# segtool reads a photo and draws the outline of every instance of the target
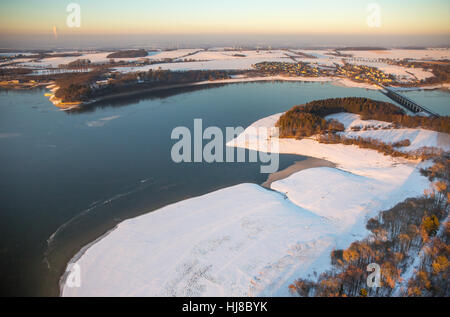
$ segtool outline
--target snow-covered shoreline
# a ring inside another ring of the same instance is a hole
[[[311,140],[278,139],[275,134],[269,141],[252,134],[253,127],[273,127],[281,114],[276,114],[256,122],[228,145],[264,151],[270,142],[279,141],[279,152],[304,155],[325,159],[337,165],[337,168],[323,167],[303,170],[271,184],[272,191],[255,184],[242,184],[176,203],[142,216],[124,221],[114,230],[76,256],[72,262],[77,263],[81,270],[81,288],[70,288],[61,281],[61,296],[289,296],[288,286],[293,280],[326,270],[330,264],[330,251],[335,248],[345,248],[353,241],[364,237],[367,233],[365,226],[367,219],[409,197],[420,196],[429,185],[429,181],[420,174],[420,168],[430,163],[389,157],[372,150],[339,144],[327,145]],[[411,139],[411,148],[420,147],[424,143],[450,150],[448,135],[441,137],[434,132],[415,129],[370,130],[372,137],[387,140]],[[335,118],[342,121],[347,129],[346,133],[351,133],[351,127],[357,124],[373,125],[375,122],[364,122],[355,114],[336,114]]]

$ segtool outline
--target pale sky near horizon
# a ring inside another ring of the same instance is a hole
[[[424,34],[450,34],[450,0],[382,0],[378,1],[352,0],[318,0],[314,1],[292,0],[133,0],[126,1],[112,0],[79,0],[75,1],[47,0],[34,1],[30,0],[0,1],[0,34],[6,35],[23,34],[52,34],[54,26],[62,34],[201,34]],[[72,2],[80,4],[81,10],[81,28],[68,28],[66,24],[66,5]],[[381,28],[370,28],[367,24],[367,7],[368,3],[379,3],[381,10]]]

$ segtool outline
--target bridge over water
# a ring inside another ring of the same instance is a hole
[[[433,117],[439,117],[439,115],[424,106],[417,103],[406,97],[402,95],[390,88],[382,85],[378,85],[382,88],[382,92],[388,97],[414,113],[418,113],[421,112],[425,113]]]

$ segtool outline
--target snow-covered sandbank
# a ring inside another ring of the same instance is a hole
[[[81,287],[72,288],[62,282],[62,296],[289,296],[288,285],[298,278],[322,272],[330,266],[330,252],[335,248],[346,248],[350,243],[367,235],[365,227],[367,219],[409,197],[421,195],[430,183],[420,173],[420,167],[429,164],[389,157],[372,150],[338,144],[331,145],[321,144],[312,139],[278,139],[276,135],[261,139],[253,133],[253,127],[273,128],[281,113],[256,122],[228,145],[264,151],[270,142],[279,142],[279,152],[304,155],[325,159],[336,164],[338,168],[324,167],[303,170],[271,184],[272,191],[255,184],[242,184],[176,203],[140,217],[124,221],[114,230],[73,259],[81,270]],[[365,122],[357,116],[343,113],[333,116],[343,122],[349,132],[354,124],[372,125],[376,122]],[[399,129],[369,131],[385,141],[402,138],[405,132]],[[423,139],[432,139],[432,134],[408,133],[412,146],[420,146]],[[448,141],[444,141],[436,146],[449,148]]]
[[[280,195],[253,184],[243,184],[168,206],[149,214],[123,222],[113,231],[86,251],[77,262],[81,270],[81,288],[63,288],[62,296],[230,296],[252,296],[268,290],[275,291],[287,282],[295,271],[307,269],[315,261],[317,254],[330,246],[334,239],[330,233],[332,229],[328,220],[295,206]],[[308,261],[300,260],[307,255]]]

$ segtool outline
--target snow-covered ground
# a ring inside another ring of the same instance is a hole
[[[316,254],[328,248],[333,240],[329,233],[333,230],[327,220],[308,211],[297,207],[278,194],[253,184],[241,184],[169,206],[147,215],[123,222],[111,233],[89,249],[77,262],[81,269],[81,288],[64,288],[63,296],[230,296],[249,296],[271,291],[276,292],[278,287],[286,282],[285,277],[301,266],[304,270],[309,265],[301,260],[305,256],[313,262]]]
[[[5,62],[1,62],[0,65],[0,67],[13,63],[17,63],[21,64],[25,63],[29,63],[33,60],[32,59],[24,58],[17,58],[13,60],[9,60]],[[16,67],[18,66],[13,66]]]
[[[380,62],[374,61],[373,62],[367,61],[347,60],[348,64],[363,65],[377,68],[381,71],[387,74],[391,74],[396,76],[399,81],[403,81],[420,80],[435,76],[431,73],[433,72],[427,71],[421,68],[407,68],[395,65],[391,65],[384,62]]]
[[[265,58],[269,59],[280,58],[285,58],[287,55],[290,56],[294,54],[284,50],[260,51],[253,50],[251,51],[204,51],[204,50],[188,57],[189,59],[198,60],[218,60],[241,59],[254,59]]]
[[[180,60],[189,59],[194,61],[188,62],[164,63],[144,66],[140,67],[123,67],[115,69],[120,72],[126,72],[147,71],[150,69],[156,69],[160,68],[166,70],[180,71],[195,70],[242,70],[251,69],[254,64],[262,62],[294,62],[290,57],[292,53],[283,50],[265,51],[206,51],[202,50],[195,54],[177,59]]]
[[[167,59],[165,58],[176,59],[185,57],[187,58],[191,58],[186,55],[192,54],[198,51],[202,51],[202,49],[178,49],[176,50],[162,51],[157,54],[158,55],[150,56],[149,58],[154,60]]]
[[[72,288],[62,284],[62,296],[280,296],[289,295],[288,287],[295,279],[324,271],[330,264],[330,251],[334,248],[345,248],[353,241],[364,237],[367,233],[365,225],[368,218],[408,197],[421,195],[429,185],[428,180],[420,174],[419,167],[428,164],[385,156],[375,151],[340,144],[330,145],[320,144],[312,139],[278,139],[275,132],[271,138],[262,138],[254,133],[254,127],[265,127],[275,131],[273,127],[281,114],[276,114],[256,122],[228,145],[265,151],[273,142],[279,142],[279,152],[304,155],[327,159],[336,164],[337,168],[323,167],[303,170],[271,184],[272,192],[254,184],[242,184],[168,206],[154,212],[122,222],[117,228],[74,258],[81,271],[81,288]],[[363,122],[357,115],[337,114],[335,118],[342,120],[347,129],[354,125],[387,124],[378,122]],[[402,137],[405,131],[389,130],[390,134],[377,135],[385,141]],[[433,137],[420,131],[411,143],[418,147],[422,138]],[[449,147],[449,141],[442,146]]]
[[[356,57],[371,59],[385,58],[402,60],[403,59],[428,60],[449,59],[450,57],[450,49],[446,48],[438,49],[431,49],[418,49],[414,50],[404,49],[378,50],[356,51],[345,51],[342,53],[350,54]]]
[[[337,86],[346,87],[351,87],[367,89],[375,90],[379,90],[381,89],[380,87],[373,84],[366,83],[362,82],[357,82],[353,81],[348,78],[339,78],[335,77],[333,81],[333,84]]]
[[[116,70],[124,73],[129,72],[146,71],[160,68],[166,70],[178,71],[197,70],[246,70],[251,69],[254,64],[262,62],[302,62],[311,64],[318,67],[335,67],[336,64],[341,66],[345,63],[375,67],[388,74],[394,75],[400,81],[407,82],[426,79],[433,76],[433,72],[420,68],[408,68],[389,64],[383,59],[387,58],[394,59],[400,59],[407,58],[419,60],[425,59],[430,60],[450,58],[450,50],[398,50],[376,51],[350,51],[345,53],[354,54],[353,58],[340,57],[329,55],[334,51],[330,50],[317,50],[307,51],[303,50],[239,51],[222,51],[198,50],[198,52],[185,58],[192,60],[191,62],[182,62],[183,58],[179,58],[175,59],[176,63],[165,63],[136,67],[125,67],[117,68]],[[317,57],[312,58],[297,56],[296,52],[303,53]],[[158,57],[162,57],[162,52]]]
[[[423,147],[438,147],[446,151],[450,151],[450,135],[445,133],[441,133],[429,130],[421,129],[402,128],[400,129],[382,129],[391,126],[391,124],[386,122],[374,120],[361,120],[359,115],[348,113],[341,113],[332,115],[326,117],[326,119],[335,119],[344,124],[346,131],[341,134],[347,137],[357,137],[377,139],[387,143],[393,143],[409,139],[411,142],[410,146],[399,148],[400,151],[408,152],[416,150]],[[365,131],[352,131],[352,127],[369,128]],[[380,128],[375,130],[373,127]]]

